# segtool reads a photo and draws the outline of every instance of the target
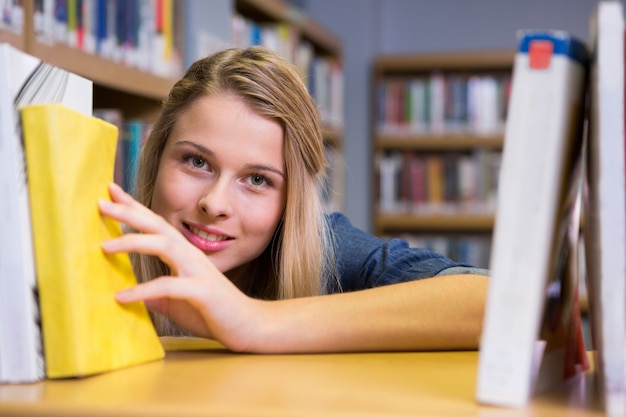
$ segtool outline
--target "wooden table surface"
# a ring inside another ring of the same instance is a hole
[[[479,416],[483,417],[516,416],[604,416],[600,408],[593,373],[588,373],[548,393],[536,395],[529,406],[522,409],[507,409],[480,405],[474,400],[476,381],[478,352],[421,352],[275,355],[241,354],[229,352],[217,343],[200,339],[161,338],[167,352],[163,360],[80,379],[47,380],[33,384],[15,385],[0,385],[0,415],[75,416],[270,416],[274,417],[287,416]]]

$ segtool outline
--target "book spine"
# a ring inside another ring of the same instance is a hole
[[[139,164],[139,160],[143,143],[143,123],[138,120],[131,120],[128,124],[128,145],[127,158],[128,180],[127,184],[129,193],[134,194],[138,171]]]
[[[571,127],[577,125],[582,103],[586,66],[586,50],[582,43],[563,32],[539,32],[524,33],[514,62],[513,82],[499,182],[496,223],[494,229],[490,269],[491,275],[481,345],[477,386],[477,401],[488,404],[519,407],[527,403],[531,394],[538,360],[535,354],[548,276],[551,270],[553,235],[558,218],[561,192],[572,148],[577,146]]]
[[[29,202],[23,144],[21,140],[17,112],[12,101],[14,93],[21,90],[21,85],[16,85],[16,80],[10,69],[9,63],[14,62],[19,66],[19,57],[14,55],[18,53],[7,45],[0,45],[0,89],[9,93],[0,95],[0,188],[2,192],[3,203],[0,209],[0,295],[0,382],[34,382],[44,377],[44,360],[42,348],[32,236],[31,230]],[[23,68],[27,74],[30,68]]]
[[[594,50],[590,73],[591,85],[589,134],[588,194],[585,200],[585,238],[588,243],[585,248],[587,271],[587,288],[589,296],[589,316],[591,320],[592,342],[595,349],[596,368],[599,376],[600,397],[606,414],[610,416],[626,415],[626,296],[626,256],[626,204],[625,177],[624,84],[624,14],[622,1],[601,1],[591,19],[591,40]]]

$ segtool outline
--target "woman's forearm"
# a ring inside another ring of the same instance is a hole
[[[488,277],[477,275],[451,275],[386,286],[361,291],[272,302],[262,302],[264,312],[250,344],[245,350],[273,353],[284,352],[314,352],[408,350],[446,350],[477,349],[482,327]]]

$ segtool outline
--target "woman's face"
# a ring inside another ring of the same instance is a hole
[[[278,123],[255,114],[237,97],[230,95],[200,97],[178,118],[166,143],[160,162],[151,208],[173,225],[194,245],[203,251],[220,271],[234,279],[238,268],[246,265],[260,255],[271,240],[284,211],[286,202],[286,172],[283,149],[283,129]]]

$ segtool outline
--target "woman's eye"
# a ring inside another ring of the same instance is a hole
[[[265,177],[264,177],[260,175],[254,175],[250,177],[250,181],[252,185],[256,186],[260,186],[264,185],[267,181],[266,181]]]
[[[190,157],[189,156],[188,160],[193,167],[196,168],[203,168],[206,166],[206,162],[202,158],[198,157],[192,157],[194,156]]]

